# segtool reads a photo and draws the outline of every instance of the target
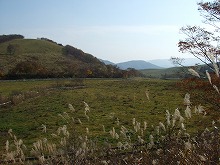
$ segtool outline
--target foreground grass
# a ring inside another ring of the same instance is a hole
[[[100,134],[101,128],[96,127],[105,123],[107,127],[111,127],[112,121],[110,117],[114,116],[124,123],[129,122],[134,117],[141,120],[147,120],[153,124],[153,121],[157,121],[163,118],[165,110],[172,110],[182,105],[182,96],[173,87],[175,82],[171,81],[147,80],[98,80],[84,80],[85,88],[79,89],[69,89],[71,90],[56,89],[44,91],[40,90],[43,94],[36,98],[26,99],[28,100],[6,109],[2,108],[0,116],[1,120],[0,127],[1,133],[4,134],[11,128],[20,136],[30,137],[30,134],[37,137],[41,124],[45,124],[51,127],[51,129],[55,126],[59,125],[60,119],[57,114],[68,111],[68,104],[72,104],[76,110],[79,110],[78,115],[81,116],[85,114],[83,110],[84,106],[83,101],[87,102],[91,109],[91,122],[95,120],[96,122],[93,127],[91,124],[92,129],[97,130],[97,134]],[[45,89],[49,88],[53,85],[57,85],[57,81],[52,80],[50,81],[30,81],[2,82],[0,83],[2,95],[9,95],[12,93],[17,93],[30,90]],[[148,100],[145,93],[148,89],[150,100]]]
[[[85,134],[88,127],[89,131],[89,136],[101,143],[106,141],[106,136],[113,126],[118,131],[120,127],[118,123],[132,129],[132,119],[134,118],[141,123],[145,121],[147,122],[150,128],[158,124],[158,122],[164,122],[166,109],[172,112],[178,107],[183,114],[186,107],[183,104],[183,100],[184,94],[179,92],[175,85],[176,81],[158,80],[134,79],[127,80],[117,79],[87,79],[83,81],[84,88],[59,88],[64,84],[71,83],[71,80],[32,81],[4,82],[0,82],[2,96],[3,94],[8,96],[12,93],[16,93],[33,90],[37,90],[43,94],[26,100],[18,104],[8,108],[1,108],[0,119],[0,135],[1,152],[7,139],[8,130],[12,129],[15,134],[24,141],[25,144],[29,147],[38,139],[45,136],[50,139],[49,135],[55,131],[60,126],[67,122],[60,117],[59,114],[63,115],[65,112],[70,113],[68,106],[71,103],[77,112],[73,114],[75,119],[80,119],[81,123],[77,122],[72,129],[76,129],[81,134]],[[211,126],[212,116],[200,117],[202,116],[197,116],[190,122],[186,123],[186,127],[193,132],[199,131]],[[84,101],[90,106],[89,121],[84,114]],[[48,134],[43,134],[41,126],[42,124],[46,125]],[[105,126],[106,132],[103,132],[103,125]],[[114,142],[114,139],[107,139],[109,140]]]

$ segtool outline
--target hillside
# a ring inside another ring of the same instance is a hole
[[[1,43],[0,44],[0,77],[3,78],[15,79],[20,78],[37,78],[60,77],[122,77],[123,74],[122,71],[114,66],[106,65],[91,54],[86,53],[79,49],[73,47],[69,45],[63,46],[55,42],[51,42],[51,40],[39,39],[15,39]]]
[[[180,67],[171,67],[173,68],[159,69],[151,69],[141,70],[141,73],[145,75],[146,77],[151,78],[160,78],[164,79],[169,78],[180,78],[185,76],[188,75],[188,72],[186,68]]]
[[[23,61],[33,60],[36,61],[40,61],[41,64],[48,67],[48,69],[53,68],[55,68],[54,63],[55,65],[56,61],[61,60],[63,59],[62,54],[62,47],[53,43],[47,42],[49,41],[30,39],[16,39],[11,41],[0,44],[0,61],[1,61],[0,65],[1,71],[2,69],[4,73],[6,73],[20,62]],[[15,53],[12,55],[7,53],[7,45],[11,45],[15,46]]]

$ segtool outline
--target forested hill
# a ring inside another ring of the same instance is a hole
[[[91,54],[86,53],[81,50],[69,45],[64,46],[46,38],[32,39],[26,39],[21,35],[2,35],[0,38],[0,78],[12,79],[27,78],[42,78],[81,77],[79,78],[86,77],[119,77],[128,76],[128,71],[124,71],[112,65],[106,65]]]

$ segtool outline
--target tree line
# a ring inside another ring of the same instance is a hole
[[[8,35],[0,35],[0,43],[2,43],[16,39],[24,39],[24,36],[19,34],[12,34]]]
[[[54,68],[50,68],[50,69],[44,66],[38,61],[26,60],[27,61],[22,61],[18,63],[18,64],[8,71],[8,73],[4,75],[4,73],[0,71],[0,79],[21,79],[48,78],[121,78],[140,77],[144,75],[140,73],[140,72],[132,68],[126,70],[122,70],[117,67],[118,66],[110,65],[105,65],[91,64],[79,62],[75,63],[66,63],[66,65],[62,65],[61,69]]]

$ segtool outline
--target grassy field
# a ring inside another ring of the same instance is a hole
[[[65,115],[65,112],[71,114],[75,119],[79,119],[83,123],[76,122],[74,128],[78,130],[78,132],[83,134],[86,133],[86,128],[89,128],[91,137],[97,139],[102,142],[110,130],[114,127],[119,130],[121,128],[117,125],[118,121],[122,125],[132,129],[132,120],[133,118],[142,123],[146,121],[149,127],[155,126],[159,122],[165,122],[165,113],[168,109],[172,114],[177,107],[184,117],[185,106],[183,104],[183,100],[185,93],[179,92],[176,86],[176,81],[172,80],[137,79],[80,79],[76,80],[67,79],[63,80],[57,80],[13,81],[0,81],[0,92],[1,96],[10,97],[13,95],[24,93],[28,91],[37,91],[39,94],[35,97],[26,98],[21,102],[6,108],[2,107],[0,109],[0,137],[1,151],[8,137],[8,130],[12,129],[17,136],[22,139],[27,146],[31,146],[34,141],[41,137],[45,136],[50,139],[49,135],[55,131],[60,126],[66,123],[68,121],[62,119],[61,115]],[[195,132],[199,129],[203,129],[207,127],[211,126],[212,116],[201,117],[197,116],[190,122],[186,122],[186,127]],[[84,101],[90,106],[90,112],[88,112],[89,122],[83,113],[85,108]],[[46,125],[48,134],[43,134],[41,126],[42,124]],[[77,112],[72,113],[68,107],[71,103]],[[79,81],[79,88],[71,88]],[[103,133],[103,126],[104,125],[107,133]],[[146,94],[146,92],[149,96],[149,100]]]
[[[160,78],[164,79],[169,78],[180,78],[181,76],[182,75],[183,75],[187,73],[186,69],[187,70],[186,68],[184,73],[184,69],[181,67],[172,67],[172,68],[156,69],[150,69],[140,70],[142,74],[143,73],[147,78]]]

